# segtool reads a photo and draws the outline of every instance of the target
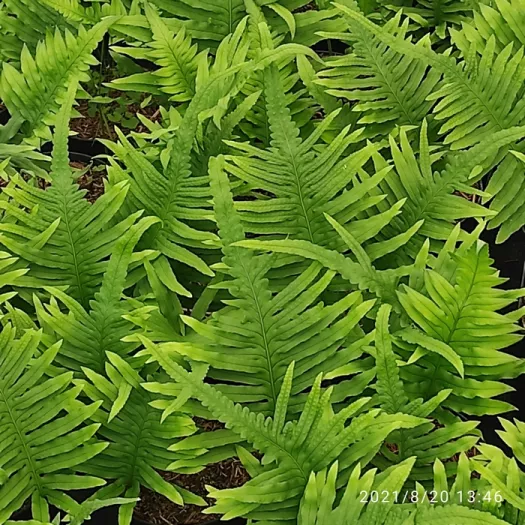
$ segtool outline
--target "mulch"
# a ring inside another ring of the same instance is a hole
[[[79,103],[77,109],[83,116],[71,120],[70,126],[71,130],[76,132],[78,138],[86,140],[93,140],[99,138],[107,139],[115,141],[117,138],[115,131],[115,124],[109,121],[105,124],[98,113],[94,116],[88,115],[88,101],[84,100]],[[158,106],[153,105],[141,108],[139,104],[130,104],[127,108],[134,115],[140,114],[155,122],[160,120],[160,112]],[[140,133],[147,131],[147,128],[140,122],[133,131]],[[131,130],[123,130],[126,135]]]
[[[220,515],[210,514],[202,514],[203,507],[192,505],[179,506],[164,497],[146,488],[142,488],[139,501],[135,509],[135,516],[141,520],[153,525],[199,525],[220,519]],[[158,472],[165,480],[184,488],[202,497],[211,505],[215,501],[207,497],[206,484],[218,489],[234,488],[244,485],[250,478],[239,459],[232,458],[208,466],[202,471],[196,474],[187,475],[170,472]],[[196,425],[203,431],[211,431],[223,428],[222,423],[195,418]]]

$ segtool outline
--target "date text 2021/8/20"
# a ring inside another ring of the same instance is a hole
[[[419,491],[415,490],[402,492],[385,490],[381,491],[374,490],[370,491],[360,491],[360,503],[381,503],[385,504],[394,503],[422,503],[426,501],[431,504],[447,503],[454,500],[459,504],[467,503],[474,504],[478,502],[490,502],[501,503],[504,499],[499,491],[488,491],[483,493],[471,490],[469,491],[459,491],[452,493],[448,491]]]

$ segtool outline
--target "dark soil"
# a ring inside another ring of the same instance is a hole
[[[211,514],[202,514],[203,507],[192,505],[178,506],[163,496],[148,489],[142,487],[139,501],[135,509],[135,516],[151,525],[201,525],[219,519],[221,515]],[[219,489],[233,488],[241,486],[250,479],[240,460],[233,458],[218,463],[209,465],[202,471],[196,474],[186,475],[169,472],[159,472],[164,479],[169,482],[184,488],[202,497],[211,505],[215,501],[207,497],[208,492],[205,487],[209,485]],[[199,429],[205,432],[209,432],[225,428],[223,424],[217,421],[210,420],[194,417],[194,421]]]
[[[294,12],[297,13],[305,12],[310,11],[317,10],[317,8],[315,4],[315,2],[310,2],[310,3],[295,10]]]
[[[88,191],[85,197],[89,202],[94,203],[104,192],[104,181],[107,174],[104,166],[95,166],[91,165],[87,171],[77,180],[80,188]],[[71,167],[82,170],[86,169],[86,164],[79,162],[70,162]]]
[[[219,519],[221,515],[207,514],[202,514],[203,507],[192,505],[178,506],[163,496],[142,487],[139,501],[135,509],[136,517],[153,525],[201,525]],[[207,495],[206,484],[221,489],[240,487],[250,479],[239,459],[229,459],[218,463],[207,466],[204,470],[196,474],[185,475],[168,472],[160,472],[161,476],[167,481],[175,484],[203,497],[210,504],[214,503]]]
[[[105,167],[102,165],[96,166],[77,161],[71,161],[70,166],[77,170],[84,170],[88,168],[86,172],[77,179],[80,188],[87,191],[85,197],[89,202],[94,203],[104,192],[104,181],[107,175]],[[46,180],[39,178],[38,181],[38,185],[41,189],[45,189],[50,185]]]
[[[76,118],[71,120],[70,128],[77,133],[78,138],[86,140],[93,140],[97,138],[116,140],[117,136],[114,130],[115,124],[109,121],[105,122],[99,110],[93,117],[88,114],[88,101],[82,101],[77,108],[83,117]],[[132,104],[126,107],[133,115],[141,114],[154,121],[160,120],[160,113],[158,107],[154,105],[141,108],[139,104]],[[137,127],[133,131],[141,133],[147,130],[140,122]],[[111,106],[103,108],[106,113],[111,112]],[[126,135],[131,130],[123,130]],[[118,97],[118,91],[113,94]]]

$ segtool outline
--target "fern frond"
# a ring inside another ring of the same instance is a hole
[[[205,505],[204,500],[183,488],[168,482],[162,478],[158,471],[165,471],[180,455],[170,450],[175,440],[191,435],[196,429],[195,424],[189,415],[179,411],[171,413],[161,421],[161,413],[150,405],[155,398],[139,384],[143,379],[135,372],[136,383],[129,387],[127,402],[117,412],[114,407],[118,404],[124,385],[129,385],[121,375],[117,384],[103,376],[86,369],[89,381],[79,381],[85,393],[93,400],[101,404],[100,410],[91,417],[100,425],[98,432],[108,443],[107,449],[98,456],[83,464],[82,468],[85,473],[114,481],[93,495],[93,499],[102,499],[118,497],[125,494],[126,497],[138,498],[142,485],[164,496],[178,505],[190,504]],[[119,507],[119,523],[130,525],[136,500]],[[108,363],[107,372],[114,378],[119,370]],[[134,439],[130,443],[130,432]]]
[[[496,39],[496,51],[501,52],[508,44],[513,44],[515,52],[525,44],[525,34],[523,30],[525,19],[523,0],[498,0],[490,5],[480,2],[469,19],[462,21],[462,29],[451,29],[450,33],[453,41],[464,53],[468,53],[468,49],[473,45],[479,51],[483,50],[492,36]]]
[[[3,483],[0,483],[0,519],[2,523],[21,507],[27,498],[31,498],[34,518],[49,523],[48,501],[63,508],[61,502],[66,496],[61,492],[73,489],[92,488],[102,485],[104,481],[98,478],[78,476],[80,465],[103,451],[108,444],[92,439],[100,425],[95,424],[84,425],[97,409],[100,403],[85,405],[76,399],[82,388],[72,386],[72,373],[68,372],[48,379],[49,369],[61,345],[56,344],[39,353],[37,349],[41,339],[41,332],[27,331],[22,338],[17,340],[13,328],[7,325],[0,334],[0,430],[2,437],[0,448],[0,472],[4,473]]]
[[[356,11],[339,4],[342,12],[356,22],[365,30],[399,53],[420,61],[426,66],[430,66],[445,77],[438,89],[429,94],[429,100],[440,100],[433,110],[437,121],[446,120],[438,132],[445,136],[443,144],[449,144],[452,150],[464,149],[479,143],[496,132],[518,126],[524,122],[525,114],[525,102],[523,98],[525,71],[525,61],[522,47],[514,52],[512,44],[507,45],[500,53],[496,53],[496,41],[494,36],[490,37],[482,51],[480,58],[469,54],[468,58],[459,61],[447,53],[439,54],[429,48],[412,43],[408,40],[391,34],[375,24]],[[505,82],[493,82],[493,78],[504,78]]]
[[[426,121],[424,121],[420,131],[418,149],[411,145],[406,128],[401,128],[397,142],[393,137],[389,137],[391,155],[394,167],[378,185],[369,191],[374,196],[386,195],[384,199],[376,204],[368,213],[386,213],[401,198],[406,199],[402,209],[376,236],[376,240],[393,238],[412,228],[420,221],[425,221],[416,233],[394,254],[403,263],[408,263],[414,260],[426,239],[430,239],[432,251],[439,251],[445,241],[450,235],[457,221],[470,217],[483,218],[487,217],[494,221],[499,220],[495,209],[491,210],[475,202],[458,195],[458,192],[486,198],[490,198],[490,187],[484,193],[472,186],[478,178],[477,171],[486,171],[494,165],[494,158],[522,136],[524,128],[520,127],[496,133],[476,146],[467,150],[447,155],[441,150],[429,145]],[[379,153],[374,153],[375,171],[385,170],[390,163]],[[496,169],[496,173],[504,169],[510,160],[508,156]],[[501,206],[500,199],[497,206]]]
[[[400,54],[362,27],[351,18],[347,18],[349,27],[349,33],[339,33],[335,35],[352,43],[352,52],[342,57],[337,57],[327,61],[328,68],[319,72],[317,83],[325,88],[328,94],[355,102],[351,110],[359,113],[358,124],[366,125],[364,134],[369,137],[388,134],[394,126],[405,125],[420,125],[424,118],[428,116],[434,104],[426,98],[437,89],[441,76],[440,72],[428,68],[426,64],[411,56]],[[394,39],[406,39],[409,19],[402,21],[400,13],[383,25],[381,31],[389,35]],[[430,41],[422,38],[414,47],[422,49],[430,49]]]
[[[147,48],[120,47],[115,45],[114,50],[137,58],[150,60],[161,67],[152,72],[137,73],[130,76],[117,79],[107,85],[120,90],[130,90],[135,91],[137,85],[141,85],[141,90],[156,94],[165,93],[169,95],[171,102],[189,102],[195,94],[197,70],[201,60],[205,60],[205,53],[197,54],[197,44],[193,44],[191,38],[183,27],[176,33],[172,32],[152,7],[146,4],[145,13],[152,32],[152,40],[147,43]]]
[[[183,321],[201,336],[190,343],[175,344],[173,348],[194,361],[204,361],[212,367],[210,375],[220,380],[227,379],[230,385],[220,385],[220,389],[234,401],[254,404],[253,409],[264,413],[273,412],[286,370],[292,361],[296,361],[293,397],[290,408],[296,412],[301,401],[300,393],[310,386],[320,370],[337,378],[340,374],[338,370],[356,359],[363,351],[359,348],[368,343],[366,336],[346,347],[345,340],[356,328],[359,322],[373,306],[374,301],[363,301],[361,294],[356,292],[325,308],[318,298],[331,282],[335,272],[322,272],[319,264],[314,263],[279,293],[272,293],[266,274],[272,265],[269,257],[255,257],[251,252],[231,245],[244,237],[243,227],[235,211],[223,161],[221,157],[210,162],[210,173],[216,218],[223,244],[223,264],[230,279],[221,283],[221,288],[226,288],[232,298],[224,301],[229,307],[215,315],[206,323],[184,315]],[[344,400],[346,387],[351,391],[352,380],[339,384],[337,389],[339,401]],[[366,363],[354,370],[362,373],[361,379],[368,377]]]
[[[400,378],[401,373],[397,356],[394,352],[394,341],[389,328],[389,317],[392,308],[388,305],[382,305],[377,314],[375,335],[376,385],[377,396],[381,408],[389,414],[404,413],[419,417],[429,417],[426,423],[415,428],[399,430],[390,437],[390,443],[382,447],[381,452],[372,462],[383,470],[394,464],[398,464],[414,456],[414,464],[409,478],[422,482],[432,479],[435,460],[447,461],[455,455],[472,449],[479,439],[475,430],[478,423],[474,421],[462,421],[447,413],[448,423],[445,427],[437,428],[432,418],[437,416],[443,418],[444,414],[440,413],[441,408],[452,391],[443,389],[425,403],[421,398],[409,400],[404,384]],[[450,475],[454,473],[454,464],[452,464],[446,473]]]
[[[39,43],[33,56],[27,48],[23,48],[20,59],[20,71],[4,61],[0,81],[0,96],[12,116],[9,125],[9,131],[12,137],[19,129],[28,139],[34,135],[44,138],[51,138],[48,126],[53,124],[67,88],[74,79],[85,81],[89,80],[87,70],[98,61],[91,55],[114,20],[109,17],[87,31],[81,27],[75,37],[69,30],[62,34],[58,28],[54,34],[48,34],[45,40]]]
[[[18,62],[24,45],[34,53],[39,42],[44,40],[50,28],[68,29],[75,32],[75,26],[69,23],[67,19],[57,10],[50,6],[48,1],[28,0],[5,0],[0,14],[0,24],[1,34],[0,38],[2,59]],[[54,0],[58,3],[70,0]]]
[[[220,420],[272,460],[278,462],[275,466],[270,463],[261,473],[242,487],[211,492],[210,496],[217,499],[217,504],[208,512],[220,512],[227,519],[242,516],[258,519],[271,513],[285,522],[295,522],[301,497],[311,473],[321,471],[338,458],[343,472],[360,462],[364,466],[376,452],[379,443],[395,429],[414,427],[421,423],[420,419],[398,414],[394,416],[379,415],[377,410],[359,414],[369,399],[364,398],[346,407],[335,416],[330,406],[330,390],[323,394],[320,387],[322,376],[318,377],[314,383],[302,413],[297,421],[285,423],[285,416],[292,387],[293,365],[288,368],[274,413],[274,417],[265,419],[262,413],[257,414],[235,403],[212,386],[204,383],[195,372],[188,372],[173,360],[168,346],[156,346],[142,337],[147,353],[160,363],[167,373],[194,397],[198,399]],[[158,386],[148,383],[145,388],[156,390]]]
[[[69,312],[62,312],[55,300],[44,307],[39,300],[35,298],[36,313],[42,326],[51,329],[57,337],[63,341],[61,351],[56,361],[68,369],[79,372],[84,367],[103,374],[107,360],[107,352],[111,352],[125,358],[134,349],[134,345],[127,344],[121,340],[130,332],[130,323],[121,317],[128,311],[121,297],[124,290],[129,266],[133,256],[133,248],[146,230],[156,223],[157,219],[150,217],[141,220],[122,235],[114,247],[99,289],[94,295],[94,299],[89,302],[89,312],[74,299],[56,288],[45,288],[49,293],[68,308]]]
[[[3,192],[11,199],[0,201],[0,205],[10,220],[0,223],[0,243],[10,252],[21,258],[21,267],[29,266],[29,272],[18,281],[20,286],[38,288],[45,286],[69,286],[68,293],[86,307],[98,285],[116,241],[135,221],[140,214],[131,215],[118,224],[110,226],[110,222],[124,201],[127,189],[125,182],[120,184],[110,190],[92,205],[84,198],[85,190],[80,190],[74,179],[67,150],[70,112],[76,91],[76,81],[70,85],[63,105],[57,117],[50,178],[51,185],[45,190],[35,187],[17,175]]]
[[[505,281],[492,266],[493,261],[489,258],[487,245],[478,240],[479,231],[472,234],[455,250],[454,245],[459,231],[457,227],[436,260],[424,273],[424,289],[419,291],[403,285],[399,293],[399,299],[410,319],[418,328],[406,328],[395,334],[409,346],[404,347],[413,353],[407,362],[411,366],[402,367],[402,376],[411,392],[426,398],[448,388],[452,389],[452,395],[442,404],[456,411],[471,414],[497,414],[513,408],[507,403],[493,398],[510,390],[500,379],[516,377],[523,371],[523,363],[521,359],[500,350],[521,339],[515,321],[518,313],[502,314],[497,312],[523,294],[523,290],[509,291],[501,290],[498,286]]]

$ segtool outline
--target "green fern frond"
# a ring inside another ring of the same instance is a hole
[[[20,130],[24,136],[30,138],[34,135],[50,139],[49,125],[54,124],[56,113],[62,102],[67,88],[74,79],[85,81],[89,80],[88,69],[97,62],[92,53],[104,36],[113,21],[110,16],[87,31],[80,26],[77,37],[68,31],[63,34],[57,29],[53,35],[49,33],[44,40],[38,43],[34,57],[27,48],[23,48],[20,59],[20,71],[4,61],[0,81],[0,97],[10,112],[11,118],[7,129],[2,131],[11,137]]]
[[[16,340],[13,328],[7,325],[0,334],[0,430],[2,437],[0,448],[0,472],[5,473],[3,483],[0,483],[0,519],[2,523],[21,507],[27,498],[31,498],[34,518],[49,523],[48,501],[63,509],[62,501],[72,499],[61,492],[76,489],[97,487],[105,483],[99,478],[78,476],[80,465],[103,451],[108,444],[96,441],[92,438],[99,428],[98,424],[83,425],[97,410],[99,403],[85,405],[76,399],[82,388],[72,386],[72,372],[67,372],[48,379],[49,369],[60,347],[57,343],[40,353],[37,349],[41,339],[41,332],[27,331],[21,339]]]
[[[421,423],[422,419],[398,414],[394,416],[380,415],[377,410],[361,413],[368,400],[364,398],[342,409],[338,414],[334,414],[330,405],[330,390],[324,393],[320,389],[322,376],[318,376],[312,387],[302,413],[298,420],[286,423],[287,406],[292,389],[293,364],[288,368],[275,409],[273,418],[265,418],[263,414],[252,412],[235,403],[212,386],[204,383],[195,372],[188,372],[174,361],[168,346],[157,346],[142,337],[147,354],[151,355],[175,381],[207,407],[214,416],[264,454],[271,461],[263,471],[242,487],[210,492],[210,496],[217,500],[217,504],[208,511],[224,514],[225,520],[240,516],[259,519],[271,512],[276,518],[292,523],[296,521],[300,500],[312,472],[322,471],[339,458],[343,481],[349,474],[348,469],[355,467],[358,462],[365,466],[377,450],[377,446],[393,431],[399,428],[411,428]],[[157,392],[159,385],[148,383],[144,387]]]
[[[451,29],[450,33],[453,41],[464,53],[468,53],[468,49],[473,45],[479,51],[483,50],[492,36],[496,38],[496,49],[498,53],[510,44],[514,44],[514,51],[525,45],[525,34],[523,30],[525,19],[523,0],[498,0],[490,4],[481,1],[472,14],[472,18],[462,21],[462,29]]]
[[[226,379],[232,385],[220,385],[220,389],[236,402],[255,403],[253,409],[264,413],[273,412],[286,370],[292,361],[297,362],[291,409],[297,411],[301,402],[300,393],[309,386],[321,369],[334,378],[341,374],[338,369],[347,365],[361,354],[360,346],[367,344],[366,337],[346,347],[345,340],[356,328],[359,322],[373,306],[374,301],[363,301],[361,294],[356,292],[325,308],[318,298],[333,279],[334,271],[322,272],[319,264],[314,263],[279,293],[273,294],[266,275],[272,263],[267,257],[255,257],[251,252],[231,245],[244,237],[243,228],[234,208],[223,160],[219,158],[210,162],[210,175],[216,217],[223,246],[223,265],[230,279],[221,283],[221,288],[228,289],[231,299],[223,301],[229,306],[205,323],[184,315],[183,321],[201,336],[190,343],[174,344],[173,349],[195,361],[203,361],[212,366],[211,375],[219,380]],[[341,383],[336,389],[341,402],[345,397],[345,389],[351,390],[352,380]],[[365,364],[356,368],[355,373],[362,372],[362,379],[370,375]]]
[[[191,38],[183,27],[176,33],[172,32],[153,8],[146,3],[145,13],[152,32],[152,40],[147,43],[148,48],[121,47],[117,46],[113,47],[115,51],[130,55],[135,58],[150,60],[160,67],[152,72],[137,73],[130,76],[117,79],[107,85],[115,89],[136,91],[136,86],[140,84],[140,90],[156,94],[165,93],[169,95],[171,102],[189,102],[195,94],[197,70],[201,60],[205,60],[206,53],[197,54],[197,44],[193,44]]]
[[[125,183],[121,183],[106,193],[92,205],[84,198],[85,190],[80,190],[74,179],[67,152],[70,113],[76,90],[76,81],[70,85],[63,105],[57,117],[50,180],[51,184],[45,191],[25,181],[19,176],[14,177],[10,185],[2,190],[10,199],[0,201],[0,205],[9,219],[0,223],[0,242],[11,253],[20,258],[19,267],[29,267],[29,272],[18,281],[19,286],[37,288],[45,286],[69,286],[68,293],[86,308],[96,289],[116,241],[136,220],[140,214],[134,214],[117,224],[110,226],[110,222],[118,211],[124,200],[127,188]]]
[[[441,76],[440,72],[432,69],[428,70],[427,65],[413,57],[401,54],[362,27],[352,19],[348,17],[349,32],[333,35],[352,43],[352,53],[341,57],[336,57],[327,61],[328,68],[319,72],[317,83],[325,88],[328,94],[355,102],[351,110],[359,113],[358,124],[366,125],[364,134],[368,137],[387,134],[397,125],[420,125],[423,120],[431,111],[433,103],[426,98],[437,89]],[[408,18],[402,22],[400,13],[383,25],[381,31],[395,39],[405,40],[408,28]],[[430,49],[430,40],[422,39],[413,46],[419,49]]]
[[[481,52],[481,57],[469,55],[466,59],[458,60],[447,53],[440,54],[427,47],[414,44],[404,38],[393,35],[375,24],[356,11],[342,5],[338,5],[342,12],[361,26],[367,33],[376,37],[395,51],[419,61],[445,76],[438,89],[427,93],[432,101],[439,100],[433,111],[437,121],[445,120],[438,133],[445,135],[444,144],[450,145],[452,150],[464,149],[479,143],[496,132],[518,126],[524,122],[525,114],[525,103],[523,97],[523,80],[525,76],[525,60],[522,47],[514,52],[512,43],[508,45],[500,53],[496,53],[496,41],[494,36],[490,37]],[[491,82],[495,77],[504,78],[505,82]]]
[[[5,0],[0,11],[0,24],[1,34],[0,38],[1,48],[0,55],[3,59],[18,62],[24,45],[28,47],[30,51],[35,52],[38,42],[44,40],[50,28],[58,28],[65,30],[75,31],[75,26],[71,24],[60,12],[49,5],[50,1],[26,0]],[[54,0],[58,3],[70,0]]]
[[[415,461],[409,478],[422,482],[431,480],[433,476],[433,466],[436,460],[448,461],[453,456],[471,450],[477,443],[479,438],[475,429],[479,423],[472,421],[462,421],[447,413],[448,423],[445,427],[437,428],[432,418],[437,416],[443,418],[444,414],[440,413],[441,408],[451,393],[450,389],[441,391],[425,403],[422,398],[410,400],[405,389],[405,385],[400,378],[401,372],[398,362],[398,357],[394,351],[394,340],[390,333],[389,320],[391,309],[390,305],[382,305],[377,314],[375,335],[376,385],[377,396],[381,408],[389,414],[404,413],[419,417],[429,418],[425,424],[411,429],[402,429],[392,435],[389,442],[382,447],[381,452],[372,462],[383,470],[394,464],[398,464],[412,457]],[[448,463],[447,475],[455,474],[454,463]]]
[[[497,287],[505,281],[492,266],[493,261],[489,258],[487,245],[478,240],[479,230],[470,235],[458,248],[453,248],[460,228],[456,228],[451,237],[437,258],[424,273],[424,289],[420,291],[403,285],[399,293],[399,300],[411,320],[419,328],[407,328],[395,333],[400,345],[404,341],[404,348],[413,354],[405,353],[408,366],[402,367],[402,377],[412,393],[427,398],[444,389],[452,389],[452,395],[442,404],[456,411],[474,415],[502,413],[512,408],[508,403],[493,398],[510,390],[500,379],[516,377],[523,371],[523,360],[500,350],[520,340],[522,336],[516,333],[520,329],[515,323],[520,311],[507,314],[497,312],[523,294],[523,290],[507,291]]]
[[[370,190],[372,196],[386,195],[384,199],[376,204],[376,212],[386,213],[401,198],[406,199],[402,209],[377,235],[376,239],[387,239],[395,237],[415,226],[420,221],[424,221],[419,229],[396,254],[403,264],[414,260],[426,239],[430,239],[432,251],[438,251],[451,233],[457,221],[470,217],[487,218],[498,222],[499,217],[495,216],[496,210],[489,210],[482,205],[458,195],[458,192],[480,198],[489,198],[491,194],[491,186],[484,192],[472,186],[479,176],[494,165],[494,158],[509,145],[521,138],[524,128],[520,127],[496,133],[476,146],[467,150],[446,155],[442,150],[429,145],[426,121],[424,121],[420,131],[419,141],[417,149],[411,144],[406,128],[401,128],[397,142],[393,137],[389,136],[390,152],[394,167],[378,185]],[[385,170],[390,164],[380,153],[374,153],[375,171]],[[496,174],[503,170],[512,157],[508,156],[496,169]],[[374,208],[367,212],[373,214]],[[501,206],[500,199],[497,206]],[[516,224],[512,223],[514,229]]]
[[[121,341],[129,333],[131,324],[122,317],[128,310],[121,297],[125,287],[128,269],[133,257],[133,249],[146,230],[156,223],[157,219],[150,217],[141,220],[122,235],[114,247],[99,289],[94,295],[94,299],[90,301],[88,311],[74,299],[56,288],[45,288],[49,293],[68,308],[69,312],[62,312],[58,303],[54,301],[43,306],[38,298],[34,298],[37,315],[42,326],[51,329],[55,335],[63,341],[61,351],[56,361],[69,370],[80,372],[82,366],[103,374],[107,360],[106,352],[111,352],[123,357],[128,356],[135,346]]]
[[[512,155],[507,155],[494,171],[486,188],[486,193],[493,197],[490,201],[490,209],[497,213],[489,222],[489,229],[499,228],[495,242],[500,243],[505,241],[525,224],[525,212],[522,206],[522,198],[525,194],[525,186],[523,182],[523,175],[525,164],[525,157],[521,151],[511,151]],[[523,145],[519,144],[516,149],[523,149]]]
[[[115,481],[99,490],[92,498],[99,499],[115,498],[124,495],[129,498],[138,498],[142,485],[162,495],[178,505],[190,504],[205,505],[205,501],[200,497],[163,479],[158,471],[166,471],[170,464],[181,457],[178,453],[169,451],[174,441],[193,434],[197,428],[190,416],[180,411],[174,411],[161,420],[161,413],[150,405],[155,399],[152,395],[143,389],[140,383],[144,379],[135,372],[134,386],[129,385],[120,375],[120,384],[85,368],[89,381],[79,381],[85,393],[94,401],[101,404],[99,411],[91,417],[100,425],[98,432],[109,444],[106,450],[97,457],[83,464],[81,469],[88,474]],[[130,525],[136,500],[119,507],[119,522],[125,525]],[[116,410],[125,384],[129,386],[126,402]],[[113,378],[119,370],[113,366]],[[134,436],[131,444],[129,439],[130,433]],[[124,370],[120,364],[120,372]]]

